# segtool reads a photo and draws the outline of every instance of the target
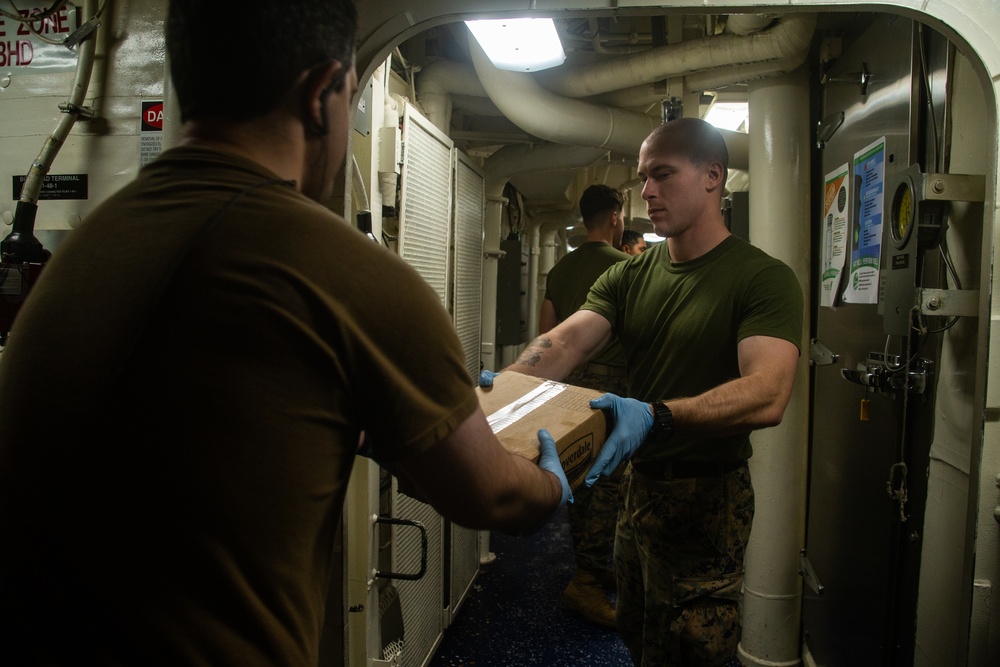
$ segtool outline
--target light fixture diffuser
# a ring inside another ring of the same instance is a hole
[[[484,20],[466,21],[466,24],[495,67],[503,70],[527,72],[539,71],[560,65],[565,61],[565,54],[552,19],[528,18]]]
[[[718,128],[734,131],[746,131],[746,124],[748,117],[748,104],[745,102],[720,102],[716,101],[711,106],[704,119],[711,124]]]

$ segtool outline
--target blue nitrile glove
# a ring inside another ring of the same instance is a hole
[[[653,416],[649,404],[632,398],[623,398],[610,393],[606,393],[596,399],[590,401],[590,408],[610,411],[614,424],[611,432],[601,449],[594,464],[588,472],[585,481],[585,486],[590,487],[602,476],[609,476],[624,461],[628,460],[647,437],[653,425]]]
[[[485,389],[492,388],[494,379],[499,373],[487,370],[482,370],[479,377],[478,383],[480,387]]]
[[[559,480],[562,488],[562,493],[559,505],[560,506],[567,502],[573,502],[573,498],[569,483],[566,476],[559,459],[554,439],[546,429],[542,429],[538,431],[538,437],[541,449],[538,465],[541,469],[555,474]]]

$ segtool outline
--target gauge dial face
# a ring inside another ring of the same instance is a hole
[[[904,180],[897,188],[893,200],[891,214],[891,231],[895,247],[900,248],[906,244],[912,231],[914,216],[914,200],[912,187],[908,180]]]

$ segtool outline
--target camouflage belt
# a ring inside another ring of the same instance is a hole
[[[648,461],[632,462],[633,469],[637,472],[652,479],[662,480],[720,476],[737,469],[746,464],[746,459],[726,462],[699,462],[677,461]]]

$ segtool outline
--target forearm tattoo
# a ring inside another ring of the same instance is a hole
[[[533,340],[525,349],[516,361],[514,365],[529,366],[535,367],[541,360],[543,350],[552,347],[551,339],[541,336]]]

